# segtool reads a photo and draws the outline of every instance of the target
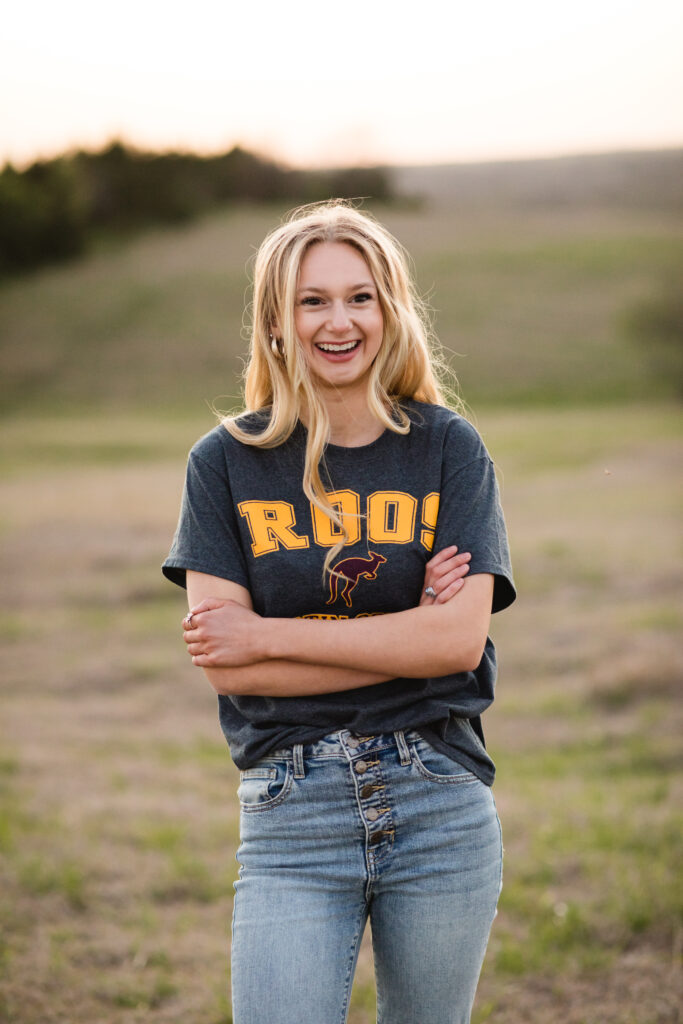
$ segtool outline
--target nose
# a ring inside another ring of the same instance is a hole
[[[352,326],[352,322],[345,304],[343,300],[339,299],[332,302],[328,325],[330,329],[336,332],[345,332]]]

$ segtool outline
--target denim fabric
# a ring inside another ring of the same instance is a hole
[[[232,966],[233,1024],[344,1024],[360,942],[368,916],[371,923],[377,985],[379,1024],[467,1024],[501,886],[502,854],[500,828],[491,790],[475,776],[432,747],[415,732],[358,737],[344,730],[315,743],[274,752],[240,775],[241,841],[237,856],[241,865],[234,904]]]

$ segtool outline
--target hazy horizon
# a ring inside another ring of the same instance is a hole
[[[199,0],[191,7],[120,0],[116,18],[101,25],[84,0],[66,0],[58,7],[39,0],[29,8],[15,6],[3,23],[4,51],[0,71],[0,90],[3,100],[0,160],[21,165],[75,148],[98,149],[116,137],[142,149],[222,153],[236,144],[296,167],[367,165],[405,166],[552,158],[596,153],[678,148],[683,142],[683,63],[680,59],[683,7],[672,0],[576,0],[569,16],[536,0],[522,0],[513,7],[497,1],[485,8],[444,7],[436,0],[423,0],[417,17],[384,0],[368,5],[350,4],[341,12],[304,0],[285,10],[281,6],[221,7]]]
[[[396,170],[414,168],[461,167],[494,164],[517,164],[598,158],[665,153],[675,153],[683,150],[683,140],[666,145],[618,146],[603,149],[529,153],[525,155],[504,155],[455,159],[431,160],[416,160],[400,162],[369,163],[361,161],[352,163],[316,164],[292,163],[262,149],[255,149],[237,139],[222,149],[201,149],[188,146],[157,147],[136,142],[126,137],[111,136],[96,145],[76,144],[49,152],[41,152],[23,160],[0,159],[0,167],[10,164],[21,170],[36,162],[49,161],[78,151],[89,152],[99,152],[115,144],[120,144],[129,149],[145,153],[175,153],[203,157],[220,156],[234,147],[241,148],[261,158],[275,162],[292,169],[307,170],[333,170],[369,166]]]

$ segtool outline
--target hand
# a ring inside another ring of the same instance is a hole
[[[238,602],[229,599],[207,598],[190,610],[183,622],[183,637],[194,665],[205,668],[216,667],[241,667],[264,659],[260,646],[262,618]]]
[[[465,582],[464,578],[469,570],[469,563],[472,555],[468,552],[458,553],[458,547],[454,545],[441,551],[426,563],[424,581],[419,606],[445,603],[449,600],[461,589]],[[430,586],[434,591],[436,596],[427,595],[424,590]]]

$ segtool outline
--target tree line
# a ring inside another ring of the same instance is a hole
[[[244,201],[305,203],[333,197],[350,198],[361,196],[381,200],[392,199],[389,177],[383,168],[354,168],[335,170],[293,170],[237,147],[221,155],[202,157],[194,154],[169,152],[161,153],[143,152],[117,140],[98,152],[77,151],[49,160],[36,162],[21,172],[8,162],[0,172],[0,274],[14,273],[83,254],[98,232],[127,232],[152,225],[187,221],[221,204]]]

